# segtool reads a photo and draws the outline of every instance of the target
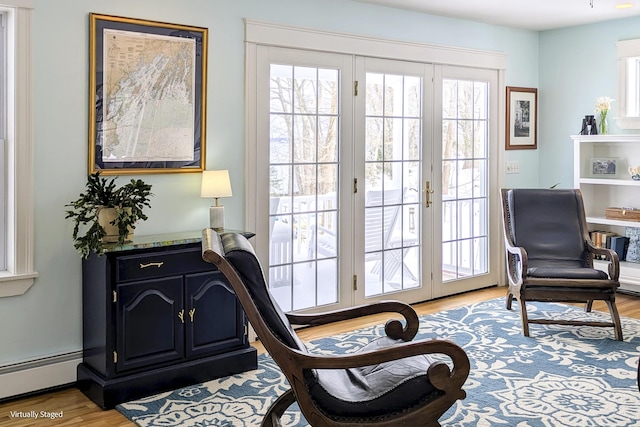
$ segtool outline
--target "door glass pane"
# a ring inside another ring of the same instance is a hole
[[[272,148],[270,151],[270,161],[271,165],[280,163],[287,164],[291,164],[292,147],[291,131],[292,125],[290,115],[280,114],[272,114],[270,127],[271,131],[270,138]]]
[[[442,278],[444,282],[488,273],[488,188],[488,101],[489,88],[486,82],[444,79],[443,83],[442,132],[442,198]]]
[[[338,229],[339,207],[338,203],[339,137],[339,70],[271,64],[270,135],[270,236],[269,259],[269,287],[281,308],[286,311],[299,310],[338,302]]]
[[[365,252],[365,298],[418,287],[420,274],[420,247],[419,240],[421,220],[420,198],[418,190],[420,180],[421,154],[420,150],[422,114],[422,79],[418,77],[390,74],[366,73],[365,160],[364,244]]]

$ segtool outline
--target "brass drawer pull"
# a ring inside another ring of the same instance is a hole
[[[140,267],[140,269],[144,269],[146,268],[155,266],[155,267],[159,268],[165,263],[163,262],[149,262],[151,263],[143,264],[141,262]]]

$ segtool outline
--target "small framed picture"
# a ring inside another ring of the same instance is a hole
[[[507,106],[506,115],[506,150],[527,149],[537,149],[537,121],[538,109],[537,88],[506,87],[506,102]]]
[[[620,162],[618,158],[604,157],[597,157],[589,159],[589,172],[590,176],[597,178],[615,178],[617,174],[620,167]]]

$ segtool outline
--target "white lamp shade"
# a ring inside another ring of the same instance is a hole
[[[224,207],[218,205],[218,198],[223,197],[232,197],[232,192],[228,170],[213,170],[211,171],[203,171],[201,187],[201,197],[206,198],[215,198],[216,200],[215,206],[210,206],[210,227],[217,231],[224,231]]]
[[[232,192],[228,170],[212,170],[210,171],[203,171],[202,176],[201,193],[201,197],[206,198],[232,197]]]

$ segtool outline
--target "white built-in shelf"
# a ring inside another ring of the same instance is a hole
[[[616,135],[608,134],[606,135],[572,135],[571,138],[575,141],[583,141],[601,143],[608,143],[627,142],[636,143],[640,141],[640,134],[622,134]]]
[[[591,178],[580,178],[580,184],[606,185],[613,186],[635,186],[640,188],[640,181],[637,181],[629,179],[613,179]]]
[[[586,219],[588,223],[604,225],[618,226],[625,227],[636,227],[636,228],[640,227],[640,222],[636,221],[626,221],[622,220],[608,219],[602,216],[587,216]]]
[[[640,228],[640,222],[605,218],[605,210],[609,207],[631,207],[640,208],[640,181],[635,181],[631,179],[627,171],[628,166],[640,166],[640,134],[626,134],[624,135],[575,135],[571,136],[574,146],[574,187],[580,189],[583,195],[585,210],[588,214],[586,220],[590,225],[590,229],[607,229],[624,235],[626,227]],[[640,263],[625,262],[620,262],[620,277],[621,289],[640,292]],[[619,160],[617,173],[615,178],[605,178],[593,177],[590,172],[590,165],[593,158],[614,158]],[[595,266],[606,271],[606,262],[600,261],[594,261]]]

